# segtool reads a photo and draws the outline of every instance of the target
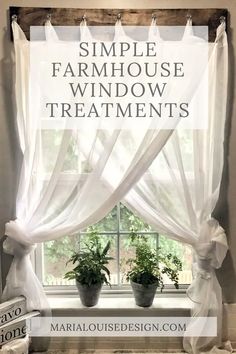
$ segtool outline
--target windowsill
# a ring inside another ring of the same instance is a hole
[[[185,294],[185,296],[173,297],[160,297],[156,296],[152,306],[148,308],[143,308],[136,305],[133,297],[105,297],[101,296],[97,305],[90,308],[84,307],[78,297],[55,297],[47,296],[54,315],[60,315],[75,316],[82,313],[83,314],[89,313],[91,315],[117,315],[125,314],[126,315],[136,314],[141,315],[145,312],[145,315],[155,313],[155,315],[163,315],[168,316],[168,314],[172,316],[189,316],[192,304]]]

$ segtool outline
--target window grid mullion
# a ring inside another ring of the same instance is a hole
[[[100,235],[116,235],[118,233],[118,229],[117,231],[113,231],[107,232],[109,231],[99,232],[96,234]],[[158,233],[155,231],[138,231],[138,234],[151,234],[155,235]],[[130,233],[130,231],[119,231],[119,234],[122,235],[129,235]],[[85,235],[89,233],[87,232],[80,232],[81,235],[85,234]]]
[[[159,237],[159,233],[156,233],[156,253],[158,253],[159,245],[159,241],[160,241]],[[158,261],[158,265],[159,267],[159,263]]]
[[[119,287],[121,285],[120,280],[121,282],[120,275],[120,234],[121,236],[120,231],[120,201],[117,206],[117,249],[116,253],[117,257],[117,282]]]
[[[118,203],[116,207],[117,208],[116,219],[116,229],[113,231],[108,231],[98,232],[98,235],[111,236],[116,236],[116,252],[115,250],[116,256],[116,260],[117,282],[113,285],[118,289],[126,289],[126,285],[122,284],[121,271],[121,266],[120,262],[121,254],[122,241],[121,237],[130,235],[130,230],[122,230],[121,223],[122,222],[121,217],[121,203]],[[42,247],[38,247],[35,252],[35,265],[36,273],[38,274],[41,281],[44,282],[44,261],[43,263],[44,255],[44,250],[42,245],[39,245]],[[155,238],[156,253],[158,251],[160,244],[160,236],[158,232],[154,231],[139,231],[138,233],[142,235],[153,235]],[[82,237],[90,234],[86,230],[78,232],[78,249],[80,252],[81,246],[81,241]]]

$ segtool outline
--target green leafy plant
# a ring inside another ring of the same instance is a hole
[[[114,258],[107,256],[110,249],[110,240],[106,243],[105,247],[103,247],[98,234],[95,228],[91,227],[89,231],[89,236],[88,240],[84,244],[85,247],[78,252],[74,253],[71,257],[68,262],[72,262],[75,266],[73,270],[69,271],[65,274],[64,278],[71,280],[72,279],[76,279],[80,284],[89,286],[97,284],[104,284],[110,285],[110,272],[106,265]]]
[[[166,254],[162,254],[161,249],[162,248],[158,248],[157,251],[152,250],[150,246],[146,237],[136,235],[134,229],[131,234],[132,242],[136,249],[136,254],[135,258],[130,259],[126,262],[130,266],[130,270],[127,273],[127,280],[132,281],[136,283],[141,284],[145,287],[152,284],[157,283],[161,290],[164,288],[164,284],[163,275],[166,274],[173,282],[176,288],[180,287],[179,286],[178,281],[178,273],[182,268],[182,263],[179,258],[174,255],[170,253]]]

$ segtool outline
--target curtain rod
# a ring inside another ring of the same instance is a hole
[[[53,20],[52,15],[51,13],[48,13],[45,19],[50,21]],[[224,16],[220,16],[219,18],[219,22],[222,23],[226,21],[226,17]],[[12,21],[17,21],[18,17],[16,14],[11,15]],[[81,22],[84,21],[88,20],[88,18],[85,13],[82,17]],[[121,14],[119,13],[118,13],[116,18],[117,20],[121,20],[122,18]],[[157,20],[157,17],[154,13],[151,15],[151,19]],[[189,12],[186,16],[187,19],[192,19],[192,16]]]
[[[40,26],[44,25],[46,19],[50,19],[53,25],[58,26],[75,26],[79,24],[81,20],[86,18],[88,25],[95,26],[109,25],[112,26],[119,18],[124,26],[146,26],[150,25],[152,19],[156,20],[157,24],[161,26],[186,26],[186,18],[191,18],[194,26],[208,26],[209,37],[209,41],[215,41],[216,30],[220,22],[224,21],[227,25],[228,21],[228,10],[223,8],[199,9],[186,9],[188,8],[176,9],[94,9],[76,8],[30,7],[21,7],[11,6],[9,9],[9,23],[14,19],[18,22],[28,39],[30,39],[30,26]]]

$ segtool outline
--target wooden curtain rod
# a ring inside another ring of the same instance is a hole
[[[10,21],[12,21],[12,16],[17,16],[17,21],[29,40],[30,38],[30,26],[43,26],[47,18],[49,18],[54,26],[77,26],[86,15],[87,24],[92,26],[109,25],[114,25],[118,17],[120,17],[123,25],[136,26],[149,26],[152,18],[155,17],[159,26],[184,26],[186,23],[186,17],[191,16],[194,25],[199,26],[208,26],[209,36],[209,41],[215,41],[216,30],[222,20],[224,19],[227,24],[228,14],[227,9],[142,9],[88,9],[66,8],[51,8],[29,7],[13,7],[15,6],[9,8],[9,13]]]

